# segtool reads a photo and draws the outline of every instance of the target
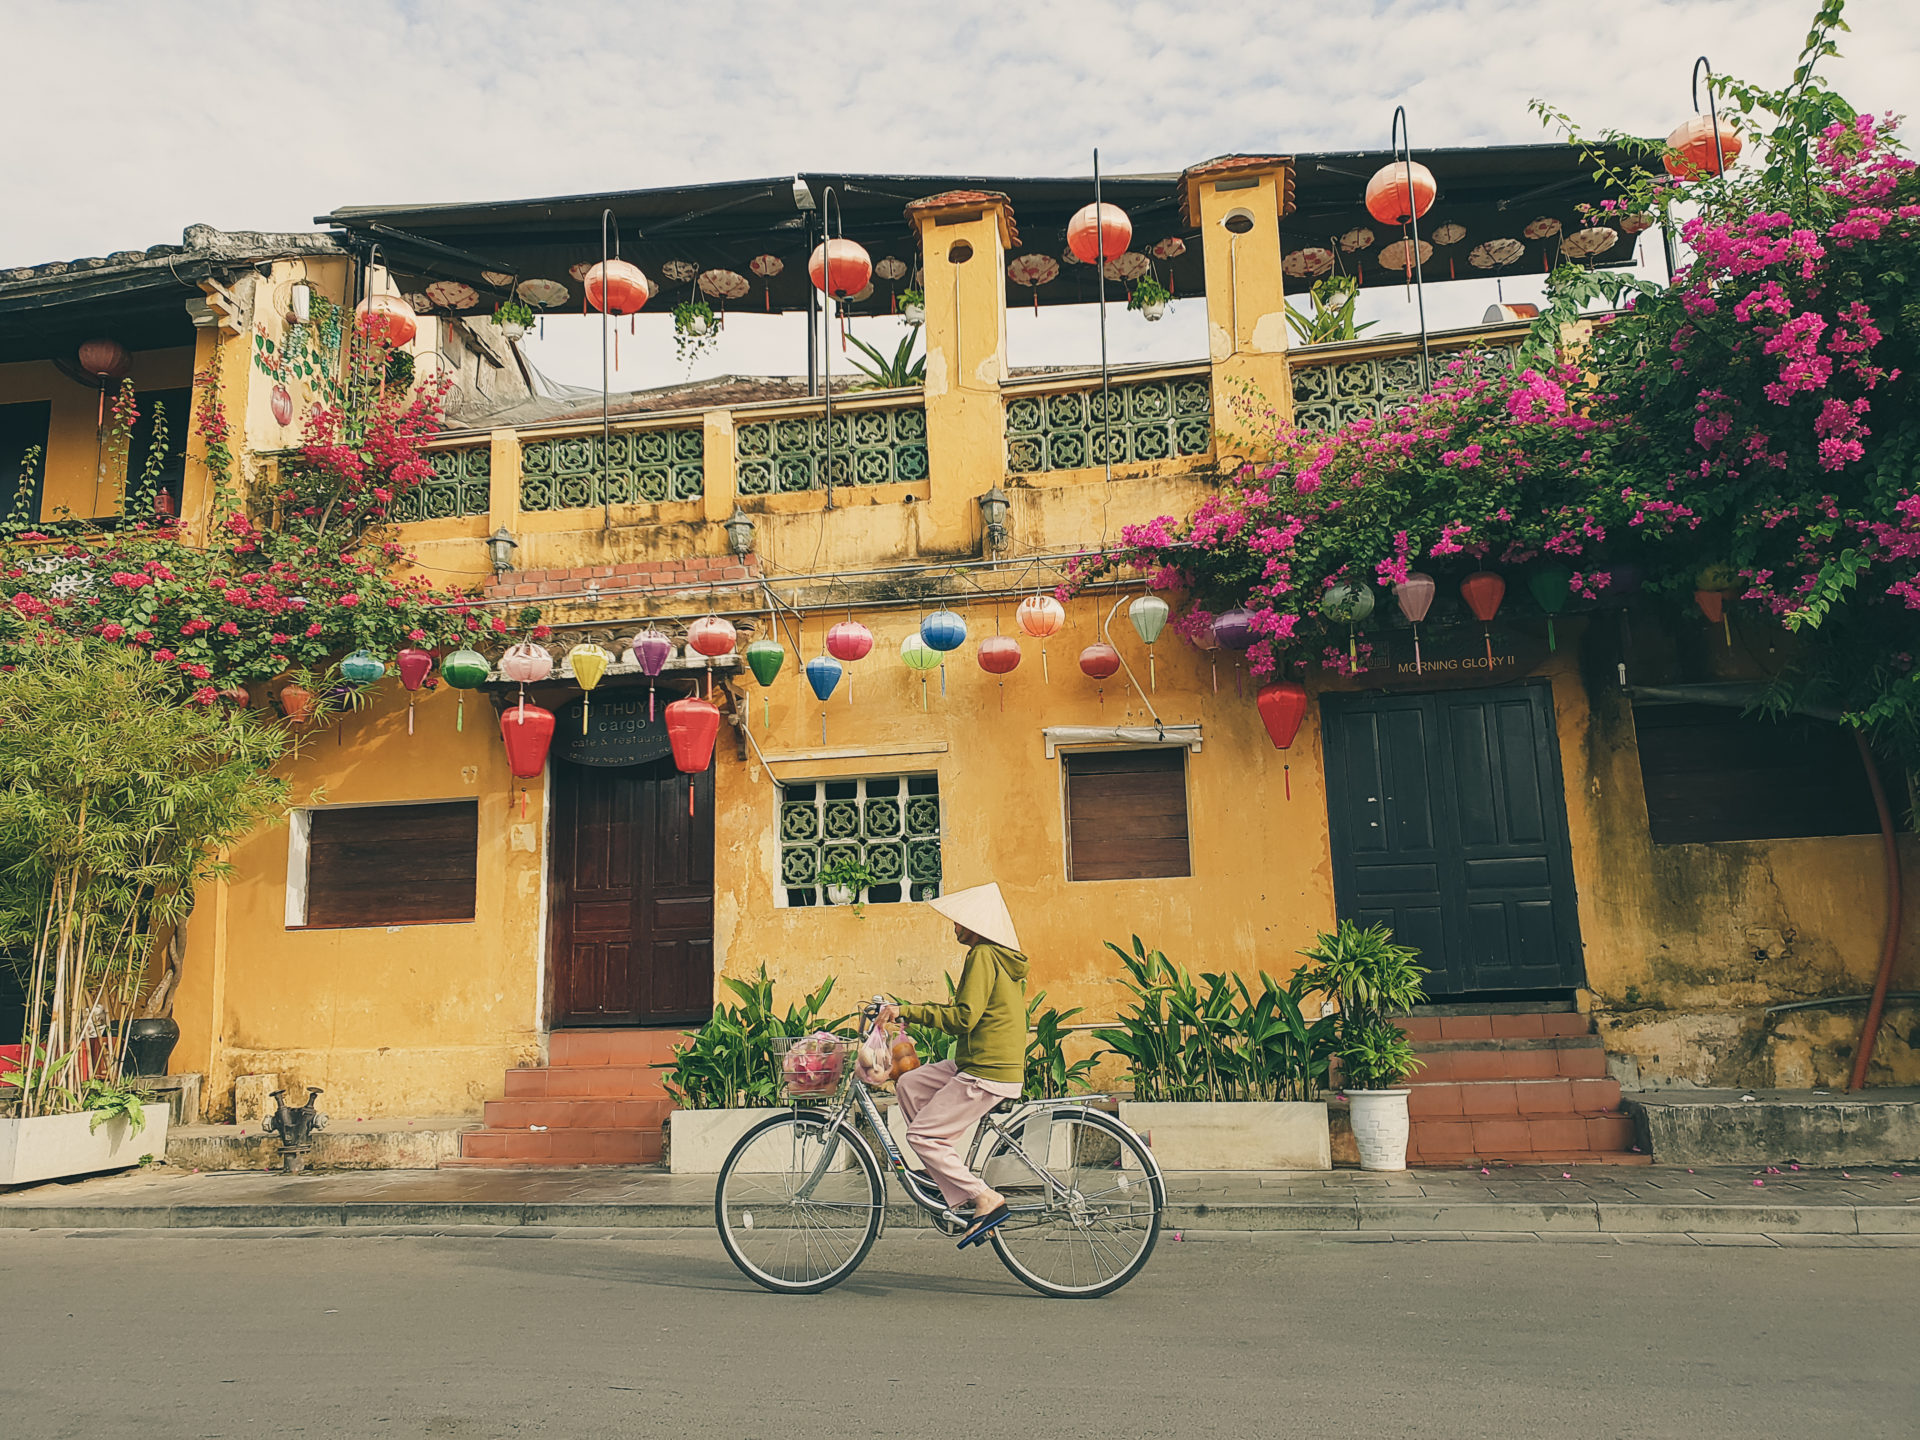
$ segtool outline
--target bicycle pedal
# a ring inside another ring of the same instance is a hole
[[[964,1233],[971,1223],[969,1219],[957,1215],[950,1210],[944,1210],[935,1219],[936,1227],[950,1238]]]

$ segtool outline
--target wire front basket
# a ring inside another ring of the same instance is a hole
[[[773,1053],[781,1075],[780,1095],[782,1103],[818,1105],[831,1101],[841,1093],[852,1076],[858,1041],[819,1034],[802,1037],[773,1037]]]

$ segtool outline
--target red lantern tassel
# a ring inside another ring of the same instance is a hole
[[[695,784],[694,780],[690,775],[689,782],[689,790],[688,813],[691,818],[695,815]]]
[[[1291,798],[1290,781],[1290,765],[1283,762],[1283,781],[1285,788],[1285,798],[1290,802]]]
[[[1488,663],[1488,673],[1491,678],[1493,668],[1493,657],[1491,647],[1490,628],[1484,631],[1486,642],[1486,652]]]

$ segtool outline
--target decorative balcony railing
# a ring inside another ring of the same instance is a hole
[[[610,451],[598,434],[531,440],[522,447],[519,509],[530,513],[617,504],[657,503],[698,499],[704,491],[704,430],[697,426],[689,428],[616,431],[610,436]]]
[[[870,485],[927,480],[929,473],[926,410],[918,404],[894,408],[836,409],[832,419],[832,485]],[[803,414],[739,424],[735,435],[737,490],[742,495],[757,496],[824,489],[826,484],[828,423],[823,414]]]
[[[1291,371],[1295,426],[1335,430],[1361,418],[1377,418],[1420,393],[1420,362],[1416,341],[1409,340],[1407,353],[1315,360],[1310,349],[1296,352]],[[1517,352],[1513,343],[1470,347],[1480,363],[1496,367],[1511,366]],[[1450,354],[1436,350],[1432,361],[1437,375],[1462,349],[1455,346]]]
[[[1136,463],[1206,455],[1214,443],[1210,382],[1203,375],[1111,384],[1104,394],[1099,388],[1010,396],[1006,403],[1008,470],[1014,474],[1080,469],[1098,465]]]
[[[430,452],[435,477],[396,499],[389,513],[395,523],[488,515],[492,449],[486,444]]]

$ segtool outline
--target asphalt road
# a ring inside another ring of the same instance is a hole
[[[1529,1240],[1375,1243],[1293,1234],[1169,1240],[1136,1283],[1102,1302],[1052,1302],[1028,1294],[987,1254],[959,1255],[934,1237],[890,1233],[853,1280],[822,1298],[772,1297],[736,1274],[709,1233],[656,1231],[483,1239],[243,1233],[215,1239],[168,1233],[0,1234],[0,1437],[56,1437],[433,1436],[682,1437],[686,1440],[886,1436],[886,1440],[1130,1440],[1134,1437],[1580,1437],[1584,1440],[1914,1436],[1920,1420],[1913,1314],[1920,1249],[1788,1248]]]

